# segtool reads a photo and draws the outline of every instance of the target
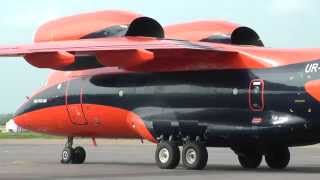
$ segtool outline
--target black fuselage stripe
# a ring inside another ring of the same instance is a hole
[[[255,79],[260,79],[264,80],[264,88],[265,110],[272,110],[282,112],[288,112],[288,103],[295,98],[306,98],[311,107],[318,103],[306,94],[303,86],[307,81],[320,78],[317,73],[311,77],[300,77],[304,72],[305,64],[300,64],[271,69],[251,70],[225,70],[159,73],[110,74],[98,75],[71,80],[49,88],[33,97],[30,101],[17,111],[16,115],[19,115],[44,108],[65,105],[65,92],[68,84],[68,104],[80,104],[80,90],[83,89],[83,97],[82,102],[86,104],[93,104],[117,107],[131,111],[141,108],[151,107],[172,108],[208,108],[249,109],[249,96],[248,94],[250,82]],[[289,81],[292,77],[294,77],[294,81]],[[297,97],[298,93],[302,97]],[[283,99],[284,95],[288,98]],[[41,101],[45,99],[45,103]]]

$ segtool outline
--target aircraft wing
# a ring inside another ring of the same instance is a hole
[[[204,66],[209,63],[215,64],[217,60],[223,57],[228,57],[238,55],[237,51],[230,50],[217,47],[208,44],[186,41],[160,39],[140,37],[119,37],[115,38],[88,39],[67,41],[44,42],[18,46],[0,46],[0,56],[5,57],[11,57],[22,56],[31,64],[40,68],[48,68],[62,70],[66,70],[70,67],[73,67],[73,70],[90,69],[90,62],[76,62],[82,58],[94,56],[96,60],[95,64],[108,67],[119,67],[124,69],[143,70],[150,70],[160,68],[167,69],[174,68],[178,66],[182,66],[186,69],[192,70],[195,62],[199,65]],[[79,69],[75,66],[79,64]],[[93,61],[92,58],[87,58]]]
[[[6,56],[10,57],[15,56],[23,56],[28,54],[41,53],[49,53],[62,51],[69,52],[74,52],[78,54],[93,54],[98,51],[119,51],[141,49],[176,49],[186,47],[186,46],[182,41],[164,40],[159,40],[152,38],[143,38],[145,37],[137,38],[133,38],[128,37],[124,38],[112,38],[90,39],[75,40],[65,41],[41,42],[28,45],[14,46],[0,46],[0,56]]]

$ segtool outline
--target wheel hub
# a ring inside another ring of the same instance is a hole
[[[160,150],[159,155],[159,159],[161,163],[167,163],[169,159],[170,155],[169,151],[167,150],[169,149],[164,148]]]
[[[63,151],[62,156],[63,159],[66,160],[69,158],[69,153],[67,151]]]
[[[190,164],[194,164],[196,162],[197,158],[197,154],[195,150],[191,148],[187,150],[186,153],[186,161]]]

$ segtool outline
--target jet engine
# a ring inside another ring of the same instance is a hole
[[[264,45],[259,36],[254,30],[248,27],[244,27],[237,24],[232,23],[224,21],[197,21],[195,22],[187,23],[168,26],[165,29],[166,33],[166,37],[171,38],[178,39],[182,39],[194,41],[199,41],[216,43],[220,43],[238,45],[264,46]]]
[[[118,36],[124,36],[127,32],[129,24],[142,15],[124,11],[101,11],[99,12],[89,13],[66,17],[51,21],[41,26],[38,30],[35,35],[34,41],[37,42],[56,41],[85,39]],[[61,70],[79,70],[83,67],[85,70],[89,66],[93,68],[104,67],[98,63],[95,57],[77,57],[73,54],[66,52],[59,52],[57,53],[51,53],[47,54],[39,53],[24,57],[29,64],[41,68],[47,68]],[[43,59],[47,59],[47,61],[43,61]]]
[[[99,12],[89,13],[72,16],[66,17],[51,21],[41,26],[38,30],[35,35],[35,42],[55,41],[64,40],[75,40],[89,38],[95,38],[111,36],[122,34],[126,33],[128,26],[133,20],[141,16],[141,15],[129,12],[123,11],[101,11]]]
[[[126,36],[142,36],[147,37],[164,38],[165,36],[164,30],[162,26],[155,20],[151,18],[147,17],[141,17],[136,19],[129,25],[129,26]]]

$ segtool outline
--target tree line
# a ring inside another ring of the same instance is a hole
[[[9,120],[13,118],[13,114],[9,113],[7,114],[0,114],[0,125],[2,126],[6,124]]]

